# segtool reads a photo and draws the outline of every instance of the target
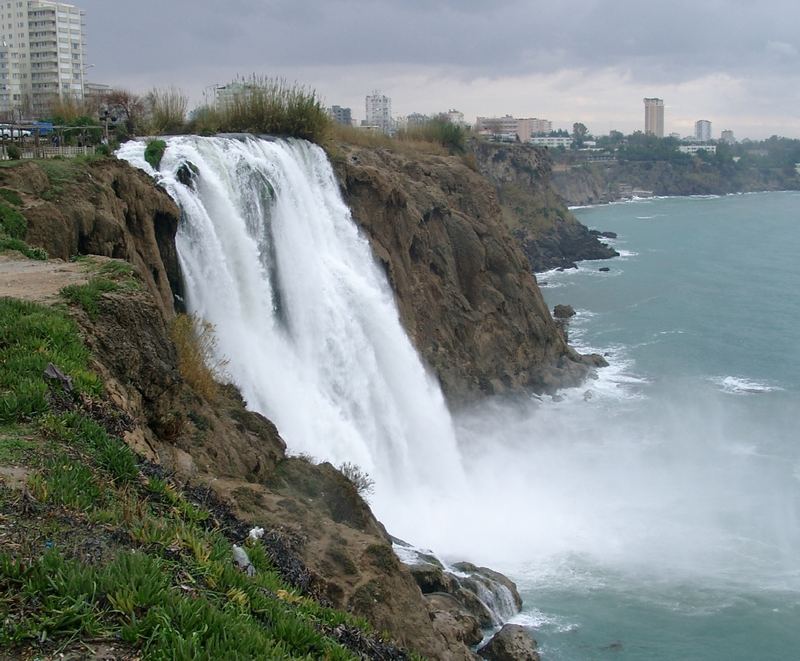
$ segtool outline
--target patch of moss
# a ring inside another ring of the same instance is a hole
[[[27,221],[23,215],[16,209],[3,202],[0,202],[0,234],[5,234],[13,239],[23,240],[27,232]]]
[[[159,169],[162,158],[167,146],[165,140],[156,139],[148,141],[144,154],[144,158],[155,170]]]

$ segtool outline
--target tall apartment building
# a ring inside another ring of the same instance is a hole
[[[85,12],[73,5],[51,0],[0,0],[0,112],[9,115],[13,113],[28,117],[46,114],[54,99],[68,97],[78,100],[84,99],[86,63],[85,40]]]
[[[365,124],[369,126],[374,126],[383,132],[388,134],[392,132],[393,126],[391,112],[391,99],[376,89],[372,94],[366,96],[365,102],[366,110],[366,115]]]
[[[734,132],[731,130],[723,130],[720,137],[721,141],[731,145],[736,143],[736,140],[734,136]]]
[[[336,105],[332,105],[328,110],[328,114],[335,123],[346,126],[352,126],[352,115],[351,108],[347,107],[343,107]]]
[[[654,135],[660,138],[664,138],[664,103],[662,99],[658,98],[644,98],[645,112],[645,133]]]
[[[702,142],[707,142],[711,140],[711,122],[707,120],[698,120],[695,124],[695,140]]]
[[[532,136],[543,134],[549,134],[552,130],[552,122],[548,120],[536,118],[522,118],[518,120],[517,134],[521,142],[528,142]]]

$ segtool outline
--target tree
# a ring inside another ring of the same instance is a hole
[[[584,140],[588,133],[587,127],[582,123],[574,123],[572,136],[575,143],[578,148],[583,147]]]
[[[106,102],[111,116],[124,121],[126,132],[128,136],[134,136],[141,125],[144,118],[145,109],[145,105],[142,97],[129,91],[120,89],[118,90],[113,90],[106,95]]]

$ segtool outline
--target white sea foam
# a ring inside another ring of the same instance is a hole
[[[725,376],[723,377],[713,377],[708,379],[719,386],[723,392],[730,394],[755,394],[772,392],[782,390],[780,387],[757,381],[743,377],[731,376]]]

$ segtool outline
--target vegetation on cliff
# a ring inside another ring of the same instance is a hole
[[[79,641],[140,650],[145,659],[228,658],[357,658],[365,645],[386,645],[365,634],[367,623],[320,605],[287,584],[269,558],[269,551],[261,540],[246,536],[246,527],[204,499],[205,492],[184,492],[160,469],[139,459],[119,437],[133,422],[105,399],[101,379],[89,370],[90,354],[79,338],[76,324],[60,310],[12,299],[0,299],[0,490],[0,617],[3,621],[0,646],[11,653],[51,653],[79,648]],[[251,565],[237,566],[234,544],[241,544]]]

